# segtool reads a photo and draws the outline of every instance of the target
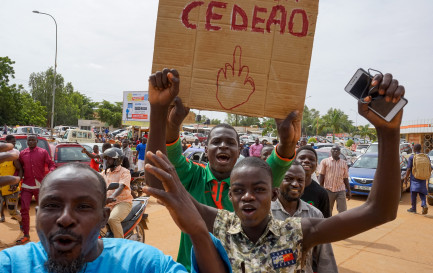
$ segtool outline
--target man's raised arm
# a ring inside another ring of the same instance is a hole
[[[302,219],[302,225],[303,233],[304,251],[315,245],[341,240],[360,233],[379,225],[383,224],[396,218],[397,211],[400,197],[401,183],[399,157],[400,125],[402,118],[402,110],[394,117],[392,121],[387,122],[369,109],[368,104],[372,98],[368,97],[358,103],[358,108],[359,114],[363,116],[376,127],[379,145],[378,164],[372,188],[367,200],[363,205],[326,219]],[[391,74],[386,74],[382,79],[382,75],[376,75],[371,86],[379,86],[379,94],[385,96],[386,101],[397,103],[405,92],[404,87],[399,85],[397,80],[393,79]]]
[[[158,151],[157,153],[147,152],[146,157],[154,165],[148,164],[145,165],[146,173],[152,173],[154,177],[161,181],[165,190],[148,187],[143,188],[144,192],[160,200],[167,208],[174,221],[183,232],[189,235],[193,244],[196,259],[200,272],[213,272],[217,273],[224,272],[231,272],[226,253],[224,249],[217,249],[208,231],[207,225],[194,204],[191,196],[182,185],[177,175],[174,167],[162,152]],[[217,213],[215,212],[212,223],[215,219]],[[206,206],[196,203],[200,206]],[[211,219],[208,215],[207,219]]]

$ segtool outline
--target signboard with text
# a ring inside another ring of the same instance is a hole
[[[177,68],[181,78],[180,95],[185,105],[195,109],[220,111],[255,116],[262,116],[283,118],[294,109],[303,110],[318,10],[318,0],[229,0],[223,1],[159,0],[159,4],[152,72],[166,68]]]
[[[123,91],[123,104],[122,121],[122,125],[146,126],[147,122],[149,122],[150,109],[150,105],[148,101],[148,91]]]

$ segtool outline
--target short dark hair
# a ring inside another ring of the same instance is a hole
[[[7,135],[5,139],[6,142],[8,142],[16,138],[15,137],[14,135]]]
[[[271,181],[273,178],[272,174],[272,170],[271,168],[267,162],[257,157],[246,157],[237,163],[234,167],[232,171],[232,173],[236,170],[245,166],[249,166],[262,169],[271,177]]]
[[[421,152],[421,144],[415,144],[414,147],[414,151],[417,152]]]
[[[102,192],[102,206],[105,207],[106,200],[106,196],[107,188],[105,180],[102,176],[102,175],[97,172],[89,166],[88,165],[76,162],[72,162],[61,166],[57,168],[46,176],[45,177],[42,182],[40,190],[43,190],[42,189],[46,183],[44,183],[52,174],[63,170],[61,169],[69,167],[75,169],[76,169],[81,172],[86,170],[91,172],[91,173],[95,175],[98,180],[98,186]]]
[[[31,137],[37,138],[35,139],[38,140],[38,136],[35,134],[28,134],[27,137],[27,139]]]
[[[297,155],[299,155],[300,152],[304,150],[312,151],[314,154],[316,158],[316,162],[318,159],[317,153],[315,149],[309,145],[304,145],[306,146],[303,146],[297,149],[296,154]]]
[[[109,143],[103,143],[102,148],[103,150],[111,148],[113,146]]]
[[[207,143],[205,144],[208,144],[213,130],[219,128],[224,128],[233,130],[235,132],[238,144],[239,145],[240,145],[240,141],[239,136],[237,132],[234,127],[230,125],[225,123],[220,123],[222,124],[219,124],[212,128],[209,133],[209,137],[207,139]]]

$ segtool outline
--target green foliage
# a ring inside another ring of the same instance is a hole
[[[221,120],[217,119],[211,119],[210,122],[210,124],[215,125],[221,124]]]
[[[308,139],[308,143],[318,143],[317,138],[315,137],[311,137]]]
[[[328,128],[332,131],[333,137],[333,143],[334,141],[334,134],[339,133],[344,130],[344,131],[348,131],[353,122],[349,120],[347,115],[341,110],[339,109],[334,109],[332,108],[328,110],[327,114],[322,117],[324,126]]]
[[[114,127],[120,127],[122,122],[122,102],[117,102],[113,104],[105,100],[103,100],[99,105],[99,107],[97,111],[98,117],[99,120],[113,126]]]
[[[229,114],[228,112],[225,122],[233,126],[243,126],[248,127],[252,125],[260,125],[260,121],[258,117],[252,117],[234,114]]]
[[[45,125],[46,121],[45,117],[46,113],[45,108],[39,102],[32,99],[29,93],[27,93],[21,85],[9,85],[9,79],[14,77],[14,70],[12,66],[15,63],[7,57],[0,57],[0,124],[17,125],[30,125],[41,126]]]
[[[316,131],[318,130],[317,126],[317,122],[319,118],[320,120],[320,115],[319,111],[313,108],[311,110],[305,105],[303,112],[302,122],[301,126],[302,130],[302,135],[316,135]]]
[[[261,127],[265,129],[262,131],[262,135],[269,135],[269,134],[273,135],[278,136],[278,133],[276,125],[275,119],[271,118],[264,118],[262,121]]]
[[[354,141],[351,139],[350,139],[346,142],[345,146],[350,147],[353,145]]]
[[[357,134],[361,137],[359,138],[364,138],[368,137],[371,141],[375,141],[377,138],[377,133],[375,129],[373,128],[369,128],[369,124],[362,126],[358,126],[357,131],[356,129],[356,134]]]

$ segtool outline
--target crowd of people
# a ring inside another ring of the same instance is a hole
[[[96,145],[92,154],[84,150],[92,160],[92,169],[77,163],[68,164],[56,169],[46,151],[37,147],[37,137],[30,135],[27,140],[28,147],[18,155],[5,152],[13,148],[13,144],[0,144],[0,159],[8,163],[5,173],[2,168],[0,183],[15,192],[17,182],[22,179],[21,194],[21,211],[17,213],[17,203],[9,213],[21,223],[24,236],[16,243],[25,245],[0,251],[0,272],[27,272],[40,268],[48,272],[280,272],[338,272],[331,244],[395,219],[400,196],[399,133],[402,111],[389,123],[368,109],[369,96],[358,103],[359,113],[376,127],[380,145],[378,165],[372,190],[364,205],[347,211],[346,200],[351,197],[346,163],[339,159],[340,148],[336,144],[331,151],[331,156],[321,162],[319,176],[315,175],[318,160],[316,150],[301,139],[301,120],[298,111],[291,112],[286,119],[276,119],[279,143],[261,143],[258,139],[246,150],[234,128],[226,124],[216,125],[210,132],[206,143],[192,143],[192,147],[205,149],[208,159],[208,165],[198,164],[183,157],[184,146],[179,136],[181,125],[189,111],[178,96],[180,78],[177,71],[165,69],[152,75],[149,80],[150,125],[148,138],[141,139],[134,157],[128,138],[114,144],[104,143],[101,156]],[[131,164],[136,164],[137,169],[146,171],[146,186],[142,191],[156,198],[165,205],[175,222],[182,231],[177,263],[157,249],[140,243],[124,240],[120,223],[131,210],[130,174]],[[404,87],[395,83],[390,74],[375,76],[373,83],[388,100],[398,100],[405,94]],[[32,195],[37,200],[39,208],[36,214],[36,227],[40,242],[26,244],[30,239],[28,232],[29,218],[28,211]],[[116,239],[98,239],[99,230],[108,223]],[[120,184],[117,189],[107,191],[107,186],[114,181]],[[337,203],[338,217],[332,216],[333,206]],[[43,173],[46,165],[50,174]]]

